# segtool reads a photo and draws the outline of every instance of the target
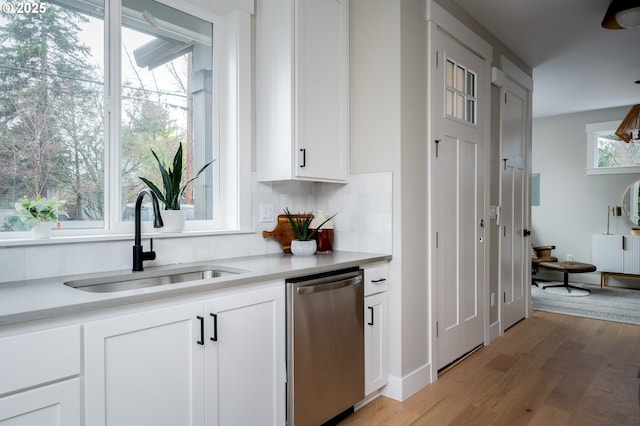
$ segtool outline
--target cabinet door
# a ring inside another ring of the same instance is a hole
[[[365,320],[365,395],[368,395],[386,385],[388,373],[388,295],[386,291],[365,297],[365,308],[364,312]]]
[[[640,236],[634,236],[627,235],[623,236],[624,244],[623,259],[624,267],[623,272],[626,274],[633,274],[637,275],[640,274]]]
[[[85,325],[85,374],[86,424],[93,426],[138,426],[142,425],[167,426],[183,425],[187,426],[204,425],[204,346],[197,343],[201,338],[201,325],[198,317],[202,318],[203,303],[194,303],[96,321]]]
[[[614,272],[622,272],[624,269],[624,260],[623,251],[624,237],[620,235],[606,235],[596,234],[592,236],[592,263],[594,263],[599,271]]]
[[[8,396],[0,398],[0,426],[77,426],[81,425],[80,412],[80,383],[78,378],[40,387]]]
[[[346,180],[348,175],[348,0],[296,0],[295,5],[295,50],[296,142],[297,166],[295,172],[298,177],[334,180]]]
[[[206,311],[208,316],[206,361],[207,383],[206,395],[207,425],[281,425],[285,424],[285,318],[284,304],[285,290],[284,286],[280,281],[275,287],[214,299],[206,304]]]

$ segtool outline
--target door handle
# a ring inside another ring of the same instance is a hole
[[[374,324],[374,307],[368,307],[368,308],[370,311],[370,322],[368,322],[368,325],[373,326]]]

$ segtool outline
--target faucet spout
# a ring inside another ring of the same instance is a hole
[[[143,271],[143,262],[146,260],[155,260],[156,254],[153,250],[153,239],[150,243],[151,247],[149,251],[145,252],[141,242],[141,216],[142,202],[146,194],[151,198],[154,215],[154,228],[159,228],[164,226],[160,213],[160,209],[157,197],[150,189],[144,189],[138,193],[135,205],[135,230],[133,252],[133,271]]]

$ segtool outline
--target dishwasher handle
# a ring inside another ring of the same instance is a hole
[[[362,275],[357,275],[357,276],[340,280],[314,284],[308,284],[301,286],[297,288],[297,294],[302,295],[330,291],[331,291],[355,285],[362,283]]]

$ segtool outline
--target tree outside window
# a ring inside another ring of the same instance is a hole
[[[121,59],[107,64],[104,59],[104,4],[96,0],[80,2],[71,1],[44,4],[41,13],[19,14],[0,13],[0,227],[2,231],[21,231],[25,228],[14,216],[14,203],[23,197],[55,197],[66,201],[65,207],[69,217],[62,225],[66,228],[105,228],[106,209],[120,212],[116,220],[122,219],[122,213],[143,185],[138,176],[159,178],[150,149],[170,160],[181,141],[186,147],[189,164],[187,179],[196,167],[213,158],[211,119],[212,115],[212,84],[202,91],[191,86],[195,76],[212,74],[212,24],[151,0],[125,1],[122,6],[122,36]],[[120,130],[106,142],[105,92],[110,76],[119,75],[122,81],[112,81],[120,90],[120,104],[121,118]],[[211,191],[212,175],[210,171],[198,188],[189,191],[184,203],[198,205],[196,219],[211,219],[213,206]],[[115,208],[108,206],[109,195],[105,193],[105,180],[112,181],[118,175],[121,205]],[[121,155],[119,164],[105,168],[106,159],[117,144]]]

